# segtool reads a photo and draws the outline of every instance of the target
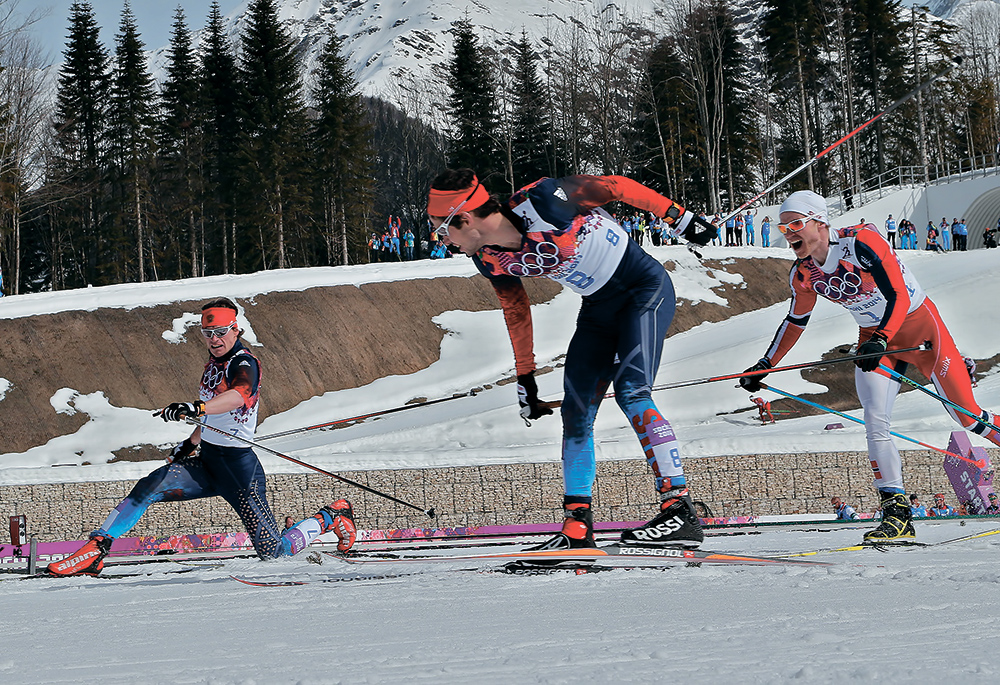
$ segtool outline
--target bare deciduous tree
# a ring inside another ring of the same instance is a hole
[[[47,128],[47,103],[44,96],[43,61],[40,48],[27,31],[41,16],[34,10],[25,18],[18,19],[16,0],[0,0],[0,252],[9,269],[9,294],[19,294],[22,277],[21,262],[22,256],[21,229],[26,193],[41,181],[42,166],[40,162]]]

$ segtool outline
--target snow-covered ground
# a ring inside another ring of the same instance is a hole
[[[132,684],[137,683],[580,683],[680,682],[687,683],[997,682],[1000,675],[997,646],[1000,635],[1000,535],[940,548],[850,552],[813,557],[832,566],[771,568],[724,566],[523,577],[418,567],[426,573],[377,581],[325,583],[279,588],[249,588],[226,576],[317,578],[357,575],[353,568],[331,559],[319,567],[295,559],[266,563],[250,560],[231,560],[223,569],[115,580],[96,578],[0,581],[0,678],[3,682]],[[862,532],[856,529],[827,532],[766,532],[760,535],[710,538],[706,547],[751,553],[792,551],[857,544]],[[985,522],[922,524],[918,534],[929,542],[996,527]]]
[[[334,559],[317,568],[298,558],[274,562],[231,560],[221,569],[113,580],[97,578],[0,581],[0,682],[90,683],[621,682],[767,683],[780,682],[997,682],[1000,677],[1000,535],[947,547],[827,555],[832,566],[809,568],[705,567],[529,577],[438,570],[385,580],[266,589],[242,586],[227,575],[317,577],[357,573]],[[510,384],[469,397],[338,430],[270,441],[270,445],[332,470],[559,459],[559,421],[542,419],[527,429],[517,416]],[[445,312],[437,321],[446,331],[440,361],[417,373],[318,397],[263,422],[259,435],[402,404],[415,396],[441,397],[493,382],[512,371],[509,347],[499,312]],[[142,408],[112,407],[101,395],[82,396],[67,388],[52,395],[53,411],[83,411],[91,420],[77,432],[19,454],[0,454],[0,483],[139,477],[151,464],[105,464],[112,450],[151,438],[166,445],[187,433],[183,426],[166,426]],[[720,413],[748,407],[747,396],[730,383],[714,383],[656,395],[689,456],[864,449],[861,427],[825,432],[828,416],[793,418],[765,427]],[[106,306],[127,308],[202,299],[207,291],[247,298],[260,293],[340,283],[474,274],[467,259],[403,265],[301,271],[2,298],[0,317]],[[958,254],[903,253],[903,259],[937,303],[964,353],[987,359],[1000,352],[1000,324],[982,295],[1000,289],[999,250]],[[759,357],[786,311],[783,304],[669,337],[657,381],[663,383],[740,371]],[[708,539],[706,549],[762,554],[855,544],[863,533],[854,529],[820,533],[770,530],[762,534]],[[852,343],[857,329],[843,311],[822,302],[788,363],[813,359],[833,347]],[[939,405],[917,392],[897,401],[894,428],[931,444],[944,446],[953,425]],[[536,308],[538,354],[542,361],[562,355],[579,301],[567,292]],[[707,286],[736,278],[704,269],[685,249],[659,248],[654,256],[681,261],[674,280],[681,297],[720,302]],[[634,437],[611,402],[596,424],[601,459],[637,459]],[[997,526],[997,521],[919,524],[918,539],[931,542]],[[976,391],[984,406],[1000,407],[1000,377],[989,372]],[[773,384],[796,394],[816,388],[794,372],[772,375]],[[561,370],[539,377],[543,397],[559,396]],[[188,336],[192,319],[182,317],[163,337]],[[75,451],[97,466],[50,468],[48,464],[71,462]],[[744,249],[740,256],[787,257],[787,250]],[[261,455],[271,473],[295,468]],[[722,259],[733,251],[708,248],[705,257]],[[0,378],[0,405],[13,388]],[[253,310],[248,306],[244,322],[252,332]]]

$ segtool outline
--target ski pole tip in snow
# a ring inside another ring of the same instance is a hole
[[[431,508],[427,510],[424,512],[428,517],[432,519],[436,517],[436,514],[433,506]]]

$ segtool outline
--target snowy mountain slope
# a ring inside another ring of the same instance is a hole
[[[477,27],[483,42],[513,44],[524,30],[539,46],[552,43],[543,37],[556,35],[574,25],[585,27],[593,23],[590,17],[612,11],[647,22],[659,4],[658,0],[625,0],[621,2],[606,0],[493,0],[487,3],[475,0],[279,0],[279,16],[295,39],[307,72],[312,70],[328,35],[335,34],[342,39],[347,57],[364,92],[396,101],[403,101],[405,91],[415,88],[442,86],[438,70],[451,53],[453,26],[462,19]],[[249,0],[246,0],[225,18],[227,35],[235,43],[244,27]],[[162,73],[167,51],[164,45],[152,52],[151,65],[155,73]]]
[[[918,8],[926,6],[931,14],[944,19],[955,19],[959,16],[969,11],[978,5],[998,4],[998,0],[931,0],[927,1],[917,0],[905,3]]]
[[[312,68],[327,36],[332,32],[341,37],[358,80],[366,94],[381,94],[391,100],[394,94],[421,84],[441,86],[440,68],[451,53],[452,40],[451,31],[456,23],[464,20],[475,26],[483,43],[512,47],[524,30],[542,52],[554,46],[576,26],[590,35],[616,23],[632,21],[663,35],[662,16],[669,11],[670,2],[660,0],[435,0],[278,0],[280,16],[296,39],[308,69]],[[757,32],[749,25],[757,20],[763,0],[732,0],[731,4],[741,32],[754,37]],[[931,0],[931,14],[948,18],[959,9],[981,2],[994,2],[998,0]],[[247,0],[225,18],[228,32],[235,40],[245,23]],[[926,0],[911,0],[905,4],[924,5]]]
[[[483,44],[511,54],[515,43],[525,31],[544,60],[568,42],[573,30],[578,29],[589,39],[610,26],[633,22],[660,35],[665,33],[663,18],[670,3],[658,0],[458,0],[278,0],[279,18],[285,22],[303,59],[303,74],[308,78],[329,35],[340,36],[345,54],[364,95],[377,95],[408,110],[426,114],[435,110],[445,90],[443,68],[452,51],[452,30],[458,21],[466,21],[475,26]],[[753,26],[760,13],[763,0],[733,0],[737,29],[753,43],[759,33]],[[226,33],[233,45],[238,45],[250,0],[245,0],[224,18]],[[931,14],[946,17],[978,3],[993,3],[999,0],[931,0]],[[164,80],[168,46],[150,46],[149,67],[158,83]],[[53,92],[58,65],[48,68],[47,79]],[[923,0],[908,0],[907,5],[923,6]],[[199,20],[189,16],[192,28],[199,28]],[[195,45],[200,41],[201,30],[194,31]]]

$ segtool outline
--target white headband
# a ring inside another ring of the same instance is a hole
[[[779,214],[785,212],[793,212],[798,213],[826,224],[829,224],[827,212],[827,207],[825,199],[814,192],[807,190],[793,192],[783,203],[780,208]]]

